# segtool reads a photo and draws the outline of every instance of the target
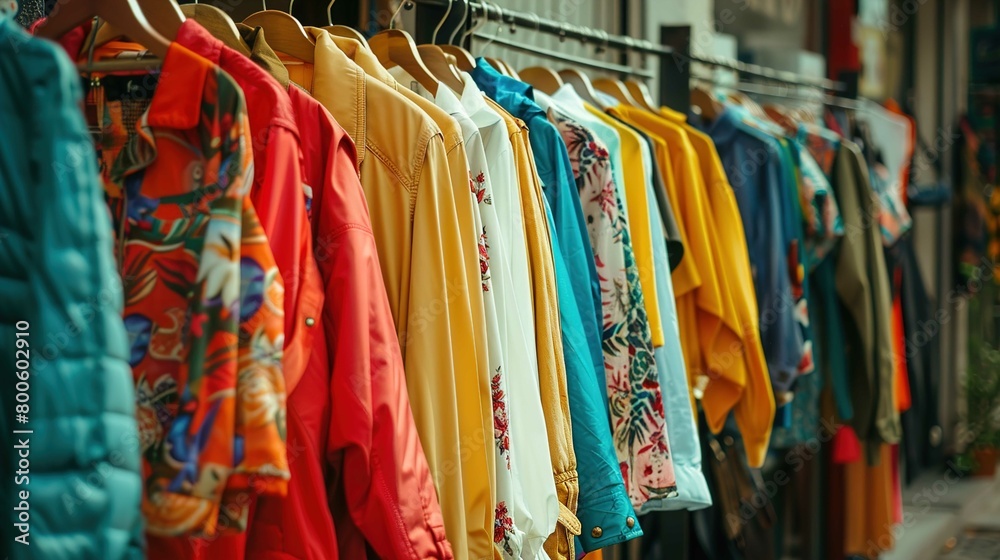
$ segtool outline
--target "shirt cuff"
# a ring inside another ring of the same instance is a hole
[[[598,549],[632,540],[643,535],[638,518],[622,486],[620,491],[615,491],[599,493],[595,492],[587,501],[586,507],[579,507],[576,515],[581,524],[579,539],[580,548],[585,552],[590,552]]]

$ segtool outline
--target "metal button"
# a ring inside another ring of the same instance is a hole
[[[315,319],[312,317],[307,317],[305,320],[305,324],[310,327],[314,326],[315,324]]]
[[[597,526],[592,529],[591,534],[593,538],[600,538],[603,534],[603,530],[601,527]]]
[[[628,528],[633,528],[635,524],[635,519],[632,517],[628,517],[626,521],[626,524]]]

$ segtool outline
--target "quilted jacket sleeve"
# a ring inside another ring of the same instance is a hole
[[[330,390],[331,425],[327,443],[329,459],[340,471],[340,488],[352,519],[380,558],[423,560],[452,558],[433,481],[413,419],[400,350],[382,276],[367,207],[355,167],[355,146],[345,134],[326,160],[329,183],[314,192],[314,222],[337,225],[323,230],[316,242],[316,257],[327,296],[323,324],[332,370]]]
[[[16,490],[30,492],[30,546],[14,543],[10,558],[66,558],[119,560],[143,557],[139,455],[133,385],[128,364],[128,341],[121,317],[124,296],[113,258],[111,228],[92,146],[78,106],[82,98],[78,76],[70,60],[50,42],[29,38],[12,20],[0,23],[0,117],[5,129],[0,138],[0,295],[0,333],[14,361],[16,323],[27,320],[28,347],[18,346],[31,363],[26,380],[10,368],[4,369],[1,413],[9,451],[22,439],[29,442],[31,466]],[[29,382],[28,424],[12,426],[15,381]],[[13,490],[15,452],[7,451],[0,472],[5,480],[4,491]],[[16,502],[6,502],[4,548],[14,519]],[[10,441],[11,429],[33,429],[35,433]]]

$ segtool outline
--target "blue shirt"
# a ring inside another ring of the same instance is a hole
[[[582,533],[578,538],[579,547],[587,552],[642,536],[642,530],[628,496],[614,450],[608,416],[608,407],[599,381],[605,379],[598,318],[600,311],[599,281],[567,150],[557,129],[548,121],[544,111],[531,99],[531,86],[500,74],[480,57],[471,75],[482,91],[513,115],[527,123],[532,152],[543,187],[553,250],[570,412],[580,491],[576,513],[582,525]],[[598,526],[602,529],[600,537],[593,537],[592,530]]]
[[[760,318],[760,335],[775,393],[789,391],[796,380],[803,349],[803,337],[795,318],[795,299],[792,292],[789,253],[792,241],[796,239],[788,198],[791,190],[783,164],[783,148],[776,139],[750,125],[732,108],[726,108],[706,130],[715,143],[735,196],[744,225]]]

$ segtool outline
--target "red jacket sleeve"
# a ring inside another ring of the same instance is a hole
[[[325,284],[326,302],[323,314],[323,329],[332,367],[330,421],[327,452],[336,486],[330,490],[342,559],[358,557],[343,551],[352,544],[352,523],[381,559],[451,559],[453,555],[445,535],[443,519],[433,482],[412,416],[397,336],[383,281],[365,200],[355,166],[355,146],[344,133],[328,159],[326,176],[332,183],[314,191],[313,212],[316,260]]]
[[[256,153],[254,187],[251,196],[281,275],[285,279],[284,308],[285,338],[283,364],[288,392],[292,392],[303,374],[308,362],[309,350],[313,343],[311,325],[318,317],[323,298],[321,293],[316,291],[320,284],[312,255],[313,242],[306,210],[301,170],[299,141],[290,129],[278,126],[268,126],[255,134],[266,134],[266,149]],[[257,142],[262,139],[254,137],[252,141]]]

